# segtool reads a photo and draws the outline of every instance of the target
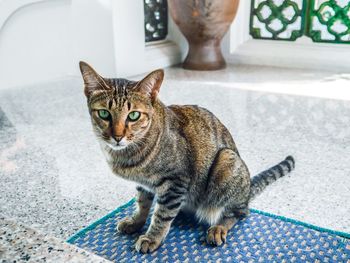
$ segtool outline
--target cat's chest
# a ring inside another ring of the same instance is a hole
[[[142,179],[145,179],[150,177],[151,175],[146,170],[139,167],[122,167],[115,165],[111,165],[110,167],[115,174],[122,177],[126,179],[137,181],[142,181]]]
[[[149,178],[153,177],[154,175],[155,174],[149,173],[150,169],[146,166],[129,164],[128,165],[127,160],[118,160],[118,157],[107,151],[106,152],[103,148],[103,152],[105,156],[105,158],[110,168],[113,172],[115,174],[125,179],[132,180],[140,183],[143,182],[147,182]]]

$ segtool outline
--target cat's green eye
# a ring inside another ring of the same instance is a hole
[[[110,113],[106,110],[100,109],[102,110],[98,110],[98,114],[101,119],[108,120],[110,116]]]
[[[129,120],[134,121],[138,120],[139,119],[141,115],[140,112],[136,111],[132,111],[134,112],[130,112],[128,116]]]

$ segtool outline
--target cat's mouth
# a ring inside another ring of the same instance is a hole
[[[125,148],[128,146],[124,144],[120,144],[118,143],[119,144],[114,144],[107,142],[105,142],[107,146],[114,150],[116,150],[116,151],[125,149]]]

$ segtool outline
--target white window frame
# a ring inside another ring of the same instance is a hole
[[[180,63],[181,61],[181,52],[177,44],[168,37],[165,41],[159,41],[146,43],[145,40],[144,15],[144,5],[143,0],[113,0],[114,34],[115,51],[116,75],[119,76],[129,76],[141,73],[148,72],[157,68],[161,68]],[[120,36],[123,36],[123,41],[119,41]]]

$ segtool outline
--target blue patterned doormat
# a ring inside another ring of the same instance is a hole
[[[117,223],[121,218],[132,215],[136,201],[132,200],[89,226],[83,229],[69,239],[68,242],[114,262],[338,262],[350,262],[350,234],[324,229],[298,221],[274,215],[252,209],[250,216],[242,220],[229,232],[226,243],[221,247],[211,247],[205,243],[207,226],[199,224],[191,217],[180,214],[174,221],[170,231],[165,241],[160,248],[151,254],[144,255],[135,251],[134,245],[140,233],[129,235],[124,235],[117,232]],[[141,232],[146,231],[147,224]]]

